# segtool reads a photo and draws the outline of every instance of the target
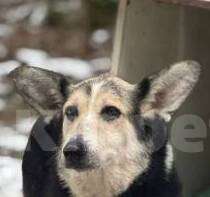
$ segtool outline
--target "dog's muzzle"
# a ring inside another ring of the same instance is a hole
[[[65,164],[66,168],[70,168],[78,170],[84,170],[88,168],[90,168],[89,162],[87,145],[81,135],[78,135],[70,140],[65,147],[64,146],[63,152],[65,159]]]

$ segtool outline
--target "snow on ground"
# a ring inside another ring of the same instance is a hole
[[[0,197],[22,197],[22,177],[21,160],[16,158],[13,158],[9,156],[1,156],[0,154]],[[21,153],[24,151],[27,144],[28,138],[23,131],[23,130],[29,132],[29,131],[33,125],[35,118],[31,117],[32,118],[26,118],[21,120],[16,123],[16,125],[5,126],[2,124],[0,124],[0,149],[14,151]]]
[[[27,137],[27,136],[21,134],[9,127],[7,127],[1,126],[0,137],[0,148],[3,148],[9,150],[13,150],[21,152],[22,150],[23,152],[26,147],[28,138]]]
[[[16,158],[13,158],[9,156],[1,156],[0,154],[0,197],[22,197],[22,177],[21,160]],[[13,125],[6,126],[1,123],[0,124],[0,149],[5,150],[13,151],[21,153],[25,150],[27,144],[28,138],[25,134],[29,134],[30,131],[33,125],[36,120],[36,117],[31,116],[33,117],[24,118],[17,120],[17,124]]]
[[[78,79],[83,79],[91,76],[92,72],[91,65],[86,61],[74,58],[64,57],[54,58],[50,57],[47,53],[41,50],[31,49],[22,48],[17,51],[16,56],[17,60],[18,60],[32,66],[43,68],[56,72],[67,75],[71,76]]]
[[[103,58],[94,59],[89,61],[85,61],[80,59],[67,57],[61,57],[55,58],[51,57],[45,52],[41,50],[33,49],[22,48],[17,51],[16,56],[17,60],[18,60],[32,66],[38,67],[50,70],[66,75],[71,76],[77,79],[83,79],[93,76],[91,75],[95,72],[107,70],[110,68],[111,62],[110,58],[105,57]]]
[[[14,60],[9,60],[11,61],[1,62],[0,63],[0,77],[6,76],[8,73],[17,67],[21,65],[20,64],[19,62]]]
[[[0,62],[0,77],[6,76],[8,73],[17,67],[21,65],[21,63],[25,63],[31,66],[38,67],[46,69],[76,78],[81,80],[92,76],[95,72],[108,70],[110,67],[111,62],[110,58],[107,58],[107,57],[95,59],[88,61],[83,60],[75,58],[65,57],[59,57],[55,58],[51,57],[45,52],[41,50],[33,49],[22,48],[17,51],[16,56],[16,60],[12,60],[4,62]]]
[[[17,122],[15,126],[15,128],[19,133],[24,134],[29,134],[29,133],[31,130],[33,126],[37,119],[37,117],[27,117],[29,118],[25,118],[18,121]]]
[[[21,61],[22,62],[26,63],[30,65],[40,65],[44,64],[47,60],[48,58],[48,54],[45,52],[41,50],[35,49],[22,48],[20,49],[16,52],[16,56],[17,60]]]
[[[50,68],[56,72],[60,72],[60,73],[75,77],[75,78],[80,79],[82,79],[87,78],[91,76],[92,72],[90,64],[89,65],[86,61],[78,60],[80,59],[66,58],[52,58],[48,60],[48,64],[50,65]]]
[[[22,183],[21,164],[21,160],[15,159],[13,158],[0,156],[0,196],[3,197],[22,197]]]

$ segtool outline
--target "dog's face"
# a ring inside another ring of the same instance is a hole
[[[12,72],[10,76],[15,81],[16,87],[26,101],[42,114],[51,109],[55,114],[57,110],[62,110],[63,117],[62,143],[59,152],[59,159],[60,167],[66,170],[73,169],[77,171],[81,171],[118,166],[129,165],[135,165],[139,172],[143,172],[148,167],[151,153],[156,149],[157,143],[163,140],[162,138],[166,137],[164,129],[165,122],[169,121],[172,113],[182,104],[191,91],[198,79],[200,68],[197,63],[188,61],[176,64],[158,74],[147,78],[137,84],[131,84],[111,75],[104,75],[74,84],[66,77],[41,69],[30,67],[21,67]],[[154,122],[157,127],[152,127]],[[148,126],[152,128],[148,130]]]
[[[127,159],[139,159],[139,155],[144,152],[144,148],[138,141],[135,129],[131,121],[130,115],[131,117],[133,110],[133,103],[135,88],[136,87],[118,78],[110,76],[99,76],[99,77],[88,80],[71,87],[69,96],[63,107],[64,120],[63,125],[63,139],[62,152],[64,153],[62,158],[65,162],[67,168],[83,169],[92,168],[104,168],[109,165],[113,165]]]

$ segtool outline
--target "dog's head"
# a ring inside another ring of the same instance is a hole
[[[195,62],[187,61],[185,62],[177,63],[155,75],[146,78],[137,84],[131,84],[117,77],[108,74],[89,79],[75,84],[67,77],[48,71],[38,68],[23,66],[16,69],[9,75],[13,80],[18,91],[25,99],[32,106],[42,114],[48,111],[55,113],[58,111],[63,111],[63,124],[62,137],[62,142],[59,153],[61,166],[65,169],[84,170],[102,168],[109,166],[122,165],[125,161],[139,165],[139,169],[142,171],[148,166],[150,154],[168,137],[164,129],[165,123],[169,121],[173,112],[179,108],[191,91],[198,79],[200,71],[200,66]]]

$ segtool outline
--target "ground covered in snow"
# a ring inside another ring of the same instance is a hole
[[[36,118],[34,117],[30,117],[32,118],[26,118],[21,120],[16,123],[18,124],[10,125],[11,126],[1,124],[0,127],[0,162],[0,196],[3,197],[22,197],[22,187],[21,160],[22,154],[26,146],[29,132]]]

